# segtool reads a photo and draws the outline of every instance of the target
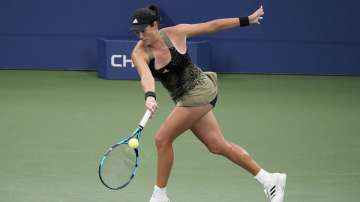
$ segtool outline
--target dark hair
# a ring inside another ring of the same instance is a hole
[[[132,23],[130,30],[137,32],[143,32],[148,25],[154,26],[154,24],[155,20],[158,24],[158,27],[160,27],[160,13],[159,8],[155,5],[149,5],[148,7],[142,8],[137,9],[134,13],[131,21]]]
[[[157,18],[156,22],[157,20],[160,24],[161,17],[160,19],[160,11],[159,7],[153,4],[152,4],[147,7],[147,8],[153,11],[155,16],[157,17]]]

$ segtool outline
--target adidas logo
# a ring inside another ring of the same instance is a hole
[[[270,196],[271,198],[275,197],[276,193],[276,185],[274,185],[270,190]]]
[[[135,24],[139,23],[137,19],[135,18],[132,23]]]

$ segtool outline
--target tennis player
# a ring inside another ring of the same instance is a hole
[[[132,60],[141,79],[141,84],[145,93],[145,106],[154,114],[158,107],[156,98],[154,77],[159,79],[170,95],[176,105],[157,131],[155,137],[155,142],[157,149],[157,180],[150,202],[170,202],[166,192],[166,188],[172,167],[174,158],[172,142],[186,130],[190,129],[199,140],[206,145],[211,153],[222,155],[251,173],[264,187],[266,195],[271,202],[283,202],[286,182],[286,174],[276,173],[269,173],[258,165],[243,148],[225,139],[220,129],[217,121],[212,111],[216,104],[218,94],[216,73],[210,72],[204,72],[192,62],[187,51],[187,39],[191,37],[227,29],[241,27],[260,23],[264,14],[262,6],[249,16],[219,19],[197,24],[181,24],[160,29],[159,25],[160,21],[159,8],[153,5],[138,9],[133,13],[131,30],[140,38],[132,53]]]

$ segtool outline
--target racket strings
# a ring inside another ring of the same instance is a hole
[[[117,188],[122,186],[128,183],[131,179],[132,174],[135,167],[136,161],[136,156],[134,150],[129,147],[125,144],[121,144],[114,148],[112,150],[107,156],[105,160],[100,173],[103,181],[106,185],[112,188]]]

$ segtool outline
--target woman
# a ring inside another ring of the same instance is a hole
[[[159,9],[154,5],[136,10],[133,16],[131,29],[140,39],[132,53],[132,60],[138,72],[145,95],[145,106],[154,114],[157,108],[154,77],[158,78],[170,94],[176,106],[159,128],[155,136],[155,142],[157,150],[157,181],[150,202],[170,202],[166,192],[166,187],[173,163],[173,150],[172,143],[180,134],[189,129],[206,145],[210,152],[224,156],[249,172],[264,186],[267,197],[273,202],[283,202],[286,179],[286,174],[270,173],[261,168],[249,155],[243,148],[225,139],[220,129],[217,121],[212,111],[216,104],[217,96],[217,78],[215,73],[204,73],[195,65],[191,61],[187,51],[186,40],[191,37],[231,28],[253,24],[259,24],[264,14],[262,6],[251,15],[246,17],[219,19],[197,24],[180,24],[175,26],[159,29]]]

